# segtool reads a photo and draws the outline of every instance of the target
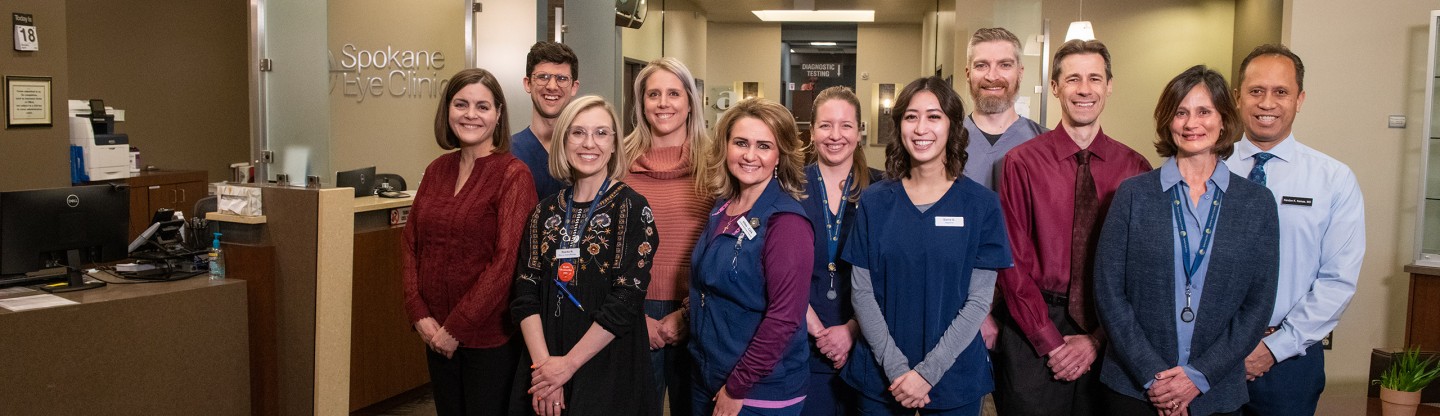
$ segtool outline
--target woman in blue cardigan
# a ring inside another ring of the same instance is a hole
[[[1100,380],[1110,389],[1109,415],[1203,415],[1236,413],[1248,399],[1243,361],[1261,337],[1274,304],[1278,270],[1278,216],[1273,196],[1265,187],[1229,172],[1222,160],[1231,154],[1242,128],[1223,76],[1199,64],[1178,75],[1163,91],[1155,112],[1158,154],[1168,158],[1159,169],[1126,180],[1117,190],[1100,237],[1096,258],[1095,295],[1100,317],[1112,341],[1107,349]]]

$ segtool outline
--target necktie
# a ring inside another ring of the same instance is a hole
[[[1263,165],[1276,156],[1267,152],[1261,152],[1253,155],[1253,157],[1256,161],[1255,164],[1248,175],[1248,179],[1261,185],[1266,185],[1267,175]]]
[[[1083,148],[1076,155],[1078,164],[1075,186],[1074,215],[1072,231],[1069,286],[1067,312],[1083,332],[1092,332],[1097,328],[1095,324],[1097,322],[1087,289],[1089,282],[1090,256],[1094,231],[1099,209],[1098,195],[1089,164],[1091,153]]]

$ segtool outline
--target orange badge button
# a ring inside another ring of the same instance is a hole
[[[559,266],[558,277],[560,281],[567,283],[571,282],[574,278],[575,274],[575,269],[573,265],[569,263],[561,263]]]

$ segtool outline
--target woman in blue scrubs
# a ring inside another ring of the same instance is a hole
[[[810,133],[813,163],[806,167],[806,197],[801,203],[812,223],[815,237],[815,260],[811,275],[806,328],[813,341],[811,350],[809,388],[803,414],[807,416],[847,415],[855,413],[855,392],[837,376],[837,371],[846,364],[853,344],[859,337],[859,326],[850,307],[850,265],[838,257],[854,221],[856,204],[862,191],[871,183],[878,182],[882,174],[879,170],[868,168],[863,151],[859,151],[860,103],[853,91],[841,85],[821,90],[813,103]]]
[[[689,308],[692,342],[688,343],[696,368],[692,391],[695,415],[798,415],[806,397],[808,346],[804,325],[808,280],[814,259],[812,227],[797,199],[804,198],[803,144],[798,137],[792,114],[776,102],[752,98],[727,111],[717,123],[715,144],[707,174],[717,198],[703,232],[693,249]]]
[[[940,77],[928,77],[909,83],[898,97],[893,117],[898,133],[887,146],[886,178],[863,193],[842,258],[852,264],[853,306],[865,341],[857,343],[841,376],[860,393],[859,409],[866,415],[934,415],[979,415],[981,398],[993,389],[991,367],[979,329],[991,305],[997,270],[1013,266],[997,195],[960,174],[966,161],[967,134],[962,125],[963,105],[951,87]]]

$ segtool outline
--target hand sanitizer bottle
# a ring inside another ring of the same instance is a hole
[[[225,263],[224,254],[220,245],[220,236],[223,234],[216,232],[214,236],[211,249],[208,254],[209,264],[209,275],[211,280],[225,279]]]

